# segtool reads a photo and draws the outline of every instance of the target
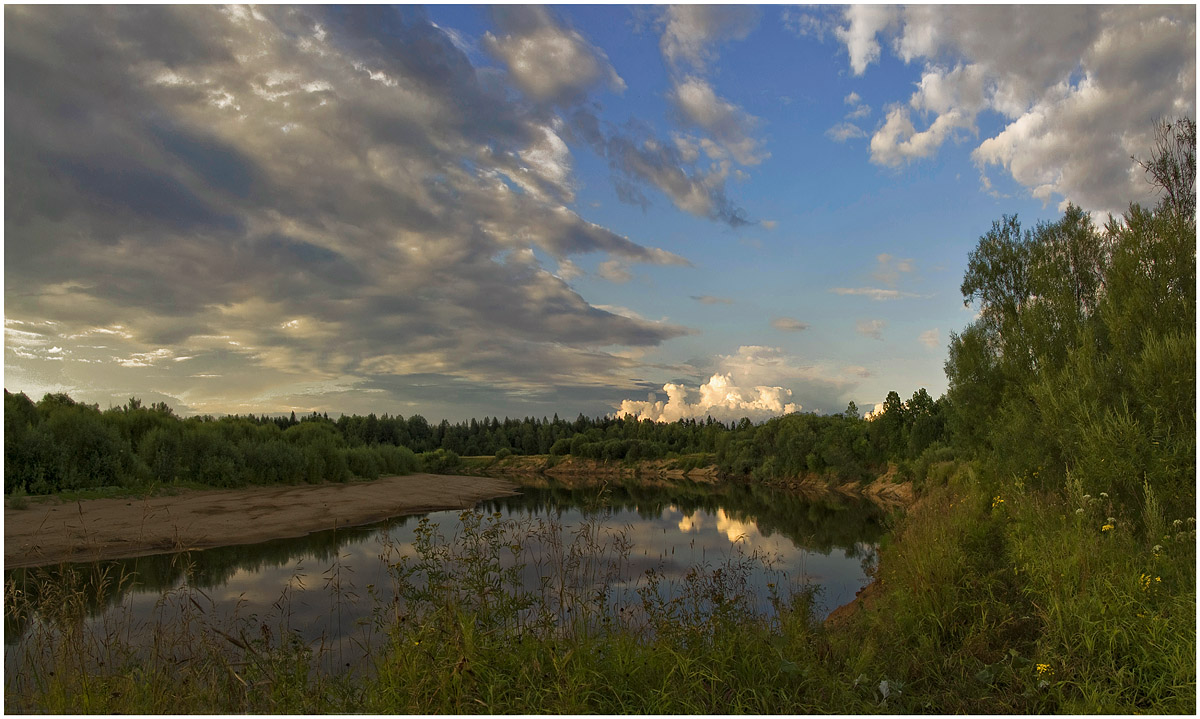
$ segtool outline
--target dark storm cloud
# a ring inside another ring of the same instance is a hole
[[[540,264],[534,247],[557,260],[600,252],[622,261],[688,266],[685,259],[591,223],[567,207],[574,193],[571,153],[563,138],[578,139],[596,128],[558,117],[553,103],[583,103],[595,87],[621,88],[608,60],[577,33],[536,12],[506,11],[494,51],[512,64],[508,72],[478,68],[419,9],[382,7],[9,7],[5,9],[6,318],[45,324],[66,361],[5,347],[11,367],[43,361],[64,365],[43,383],[79,389],[154,377],[155,389],[203,411],[227,402],[286,395],[271,388],[308,381],[316,391],[345,391],[373,378],[427,372],[454,379],[443,387],[449,393],[464,382],[505,387],[505,391],[626,386],[637,362],[600,348],[653,346],[689,330],[599,310]],[[740,215],[724,197],[724,174],[694,169],[673,147],[606,128],[596,146],[626,181],[657,186],[684,210],[727,221]],[[528,60],[541,44],[591,59],[591,69],[546,67]],[[223,397],[208,381],[219,377],[238,397]]]

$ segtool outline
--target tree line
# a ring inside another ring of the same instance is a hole
[[[216,487],[347,480],[418,471],[449,472],[459,467],[462,456],[553,455],[626,462],[690,456],[693,465],[714,463],[728,476],[764,478],[814,472],[848,480],[863,478],[888,461],[914,457],[942,438],[944,400],[933,401],[923,388],[907,403],[891,392],[881,417],[868,423],[853,405],[835,415],[796,414],[755,425],[747,419],[726,424],[711,418],[662,423],[628,417],[496,419],[430,423],[422,415],[342,415],[335,420],[317,412],[303,417],[256,415],[178,417],[164,402],[145,406],[137,399],[103,411],[96,405],[77,402],[62,393],[47,394],[36,403],[23,394],[5,393],[5,491],[39,494],[112,486],[126,487],[183,482]]]

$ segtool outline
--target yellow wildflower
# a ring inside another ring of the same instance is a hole
[[[995,496],[992,503],[992,508],[995,508],[1001,504],[1003,504],[1005,500],[999,496]]]
[[[1049,664],[1039,663],[1036,666],[1036,670],[1039,676],[1052,676],[1054,672],[1053,668]]]
[[[1114,525],[1110,524],[1106,524],[1101,527],[1101,531],[1104,532],[1110,531],[1114,529]]]

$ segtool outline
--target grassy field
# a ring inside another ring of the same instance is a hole
[[[436,526],[421,525],[415,556],[394,558],[391,587],[370,587],[376,605],[370,664],[348,673],[290,632],[284,611],[274,618],[226,618],[199,589],[183,586],[161,600],[177,609],[177,619],[150,628],[151,646],[138,648],[127,622],[82,631],[87,602],[68,583],[31,590],[9,583],[5,600],[7,626],[31,629],[8,660],[23,662],[5,688],[6,712],[259,713],[327,712],[476,713],[1195,713],[1195,519],[1162,516],[1150,505],[1137,517],[1125,516],[1103,496],[1087,497],[1073,484],[1055,492],[1033,492],[963,464],[940,467],[882,548],[877,590],[863,608],[832,630],[812,620],[810,591],[779,586],[769,615],[757,613],[746,589],[744,563],[698,568],[671,594],[652,571],[638,578],[637,597],[620,603],[604,589],[629,576],[627,538],[597,521],[578,534],[467,511],[461,532],[444,538]],[[545,581],[535,590],[524,589],[502,557],[523,555],[531,538],[557,548],[539,570]]]

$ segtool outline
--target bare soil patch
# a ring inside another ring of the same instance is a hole
[[[177,495],[135,499],[98,499],[69,503],[34,503],[24,510],[4,509],[4,568],[35,566],[64,562],[131,557],[162,552],[259,542],[277,538],[294,537],[337,527],[370,523],[395,516],[449,509],[466,509],[485,499],[516,494],[516,486],[507,480],[485,477],[419,474],[344,484],[260,487],[227,490],[186,491]]]

